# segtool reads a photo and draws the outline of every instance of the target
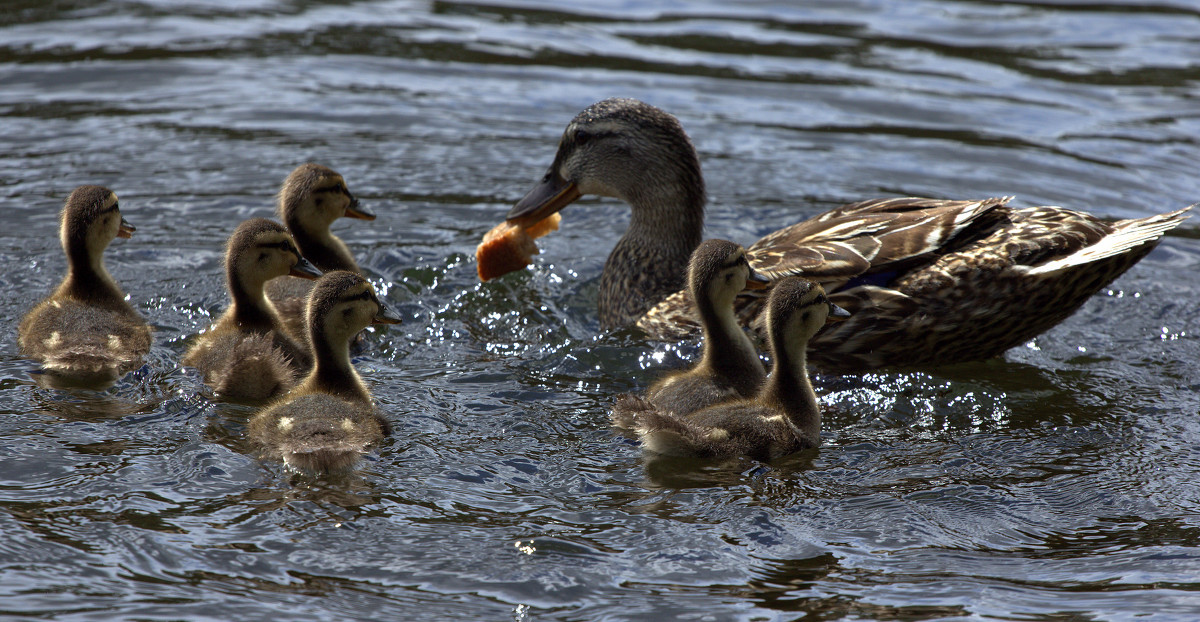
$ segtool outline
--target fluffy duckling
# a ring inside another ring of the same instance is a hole
[[[644,399],[629,395],[618,395],[612,414],[614,425],[632,428],[632,414],[645,409],[647,402],[657,410],[681,416],[732,398],[747,398],[753,396],[763,382],[766,374],[754,346],[740,325],[733,309],[734,297],[745,288],[763,288],[768,280],[752,270],[742,246],[723,240],[707,240],[700,245],[691,257],[688,270],[688,286],[692,299],[696,301],[703,332],[703,349],[700,361],[691,369],[666,376],[647,389]]]
[[[303,256],[321,271],[345,270],[362,274],[361,270],[345,243],[330,231],[331,224],[340,217],[368,220],[375,220],[375,215],[362,209],[341,175],[325,166],[307,162],[292,171],[282,185],[277,202],[277,214],[291,233]],[[312,283],[304,280],[277,278],[267,284],[267,294],[279,313],[289,334],[299,342],[306,340],[305,310]]]
[[[807,374],[806,352],[809,339],[823,327],[829,315],[849,315],[845,310],[830,304],[821,285],[796,277],[789,277],[777,282],[768,298],[766,316],[768,336],[775,367],[755,397],[720,403],[685,416],[649,409],[633,414],[635,427],[647,450],[661,454],[715,458],[745,455],[762,460],[768,460],[804,449],[817,447],[820,442],[821,411]]]
[[[228,240],[225,260],[227,283],[231,301],[229,307],[212,326],[197,339],[183,359],[183,363],[199,369],[205,382],[221,397],[244,400],[264,400],[284,393],[294,385],[297,377],[311,366],[311,358],[307,350],[287,335],[275,310],[264,296],[264,285],[268,280],[289,274],[310,279],[316,279],[321,273],[302,257],[292,237],[284,227],[270,220],[255,218],[241,223]]]
[[[370,446],[377,444],[391,432],[389,423],[377,410],[367,389],[351,363],[348,343],[360,331],[372,323],[399,323],[399,319],[384,307],[367,281],[360,275],[345,270],[326,273],[315,285],[308,304],[307,319],[314,366],[302,383],[274,404],[253,416],[248,427],[249,437],[264,447],[269,455],[280,458],[291,467],[305,472],[320,473],[343,471],[354,466]]]
[[[76,381],[81,384],[114,382],[119,375],[138,367],[151,346],[151,330],[143,318],[125,299],[125,295],[106,269],[102,253],[115,237],[130,238],[135,229],[121,216],[117,196],[108,188],[86,184],[75,189],[67,199],[60,216],[60,239],[67,258],[67,274],[56,290],[26,314],[19,325],[18,342],[21,353],[42,363],[47,372],[69,383]]]

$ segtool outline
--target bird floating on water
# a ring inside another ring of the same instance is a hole
[[[825,327],[810,340],[810,362],[830,371],[857,372],[886,366],[948,364],[993,357],[1032,338],[1067,318],[1092,296],[1152,250],[1161,236],[1185,219],[1188,208],[1144,218],[1106,222],[1083,212],[1056,207],[1009,208],[1007,198],[959,201],[909,197],[871,200],[849,204],[767,235],[746,249],[751,268],[774,281],[795,274],[821,283],[832,301],[851,312],[850,320]],[[699,317],[687,291],[682,290],[688,258],[701,241],[706,198],[697,152],[675,116],[634,99],[607,99],[586,108],[568,124],[548,172],[507,214],[509,223],[528,228],[586,194],[615,197],[631,205],[630,225],[608,257],[601,276],[598,303],[601,323],[606,329],[635,324],[659,339],[678,339],[699,330]],[[763,290],[742,293],[735,302],[740,319],[763,335]]]
[[[145,320],[125,299],[125,295],[105,267],[103,253],[115,237],[130,238],[135,230],[122,216],[116,194],[103,186],[85,185],[77,188],[68,196],[60,215],[60,240],[67,259],[67,273],[55,291],[26,314],[18,326],[18,342],[21,353],[41,363],[51,386],[102,386],[112,383],[121,375],[138,367],[151,348],[151,330]]]

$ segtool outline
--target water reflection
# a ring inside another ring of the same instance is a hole
[[[839,203],[874,196],[989,196],[1016,193],[1020,204],[1060,204],[1127,219],[1200,201],[1195,79],[1200,13],[1190,6],[954,2],[600,4],[411,2],[18,2],[0,29],[0,189],[8,203],[0,236],[0,313],[13,323],[62,273],[54,216],[66,192],[82,182],[112,186],[138,216],[140,245],[113,249],[109,264],[157,332],[147,365],[101,391],[38,388],[12,338],[0,344],[1,558],[0,607],[18,617],[188,618],[289,616],[302,621],[364,617],[454,619],[872,618],[1191,617],[1196,592],[1200,361],[1196,230],[1186,226],[1069,321],[999,360],[951,368],[816,378],[826,413],[822,448],[770,463],[643,461],[641,449],[608,428],[612,394],[643,389],[664,369],[693,360],[695,344],[659,345],[629,331],[603,333],[596,324],[596,282],[607,253],[626,226],[627,209],[595,202],[574,210],[528,271],[480,285],[470,250],[520,195],[568,120],[586,104],[614,95],[642,98],[679,115],[697,142],[711,198],[705,235],[747,241]],[[178,357],[224,299],[219,250],[233,222],[271,214],[279,178],[310,159],[337,167],[380,218],[371,228],[337,229],[406,324],[372,334],[355,361],[398,433],[346,479],[310,479],[259,459],[243,436],[250,407],[216,403]]]

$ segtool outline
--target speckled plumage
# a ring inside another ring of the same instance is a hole
[[[820,443],[821,410],[807,375],[805,352],[808,339],[824,324],[832,308],[820,285],[797,277],[786,277],[774,287],[768,299],[766,317],[768,338],[775,366],[760,390],[751,398],[736,398],[681,416],[655,408],[646,401],[630,413],[635,428],[647,451],[658,454],[718,458],[746,455],[761,460],[768,460],[804,449],[817,447]]]
[[[697,311],[702,321],[704,337],[700,361],[690,369],[669,374],[657,381],[646,391],[644,400],[658,410],[678,415],[684,415],[728,399],[753,396],[767,376],[755,347],[739,324],[733,310],[733,300],[752,278],[755,282],[763,280],[749,268],[744,249],[740,245],[722,240],[706,240],[696,249],[689,264],[688,284],[692,299],[698,301]],[[612,412],[614,425],[631,429],[633,414],[644,409],[641,403],[626,396],[618,396]]]
[[[315,278],[317,272],[302,258],[291,236],[284,227],[269,220],[257,218],[242,222],[230,237],[227,245],[225,262],[230,304],[224,313],[204,332],[197,337],[182,362],[199,370],[205,382],[222,398],[240,400],[261,401],[280,395],[295,385],[297,377],[311,367],[311,357],[306,346],[298,343],[287,335],[275,310],[265,297],[264,286],[267,281],[290,273]]]
[[[350,360],[349,341],[370,323],[398,323],[399,319],[388,313],[364,278],[348,271],[332,271],[318,280],[310,297],[306,317],[314,363],[312,370],[296,388],[251,418],[248,428],[249,437],[262,447],[268,456],[281,459],[291,467],[306,472],[321,473],[341,471],[353,467],[362,455],[392,432],[389,423],[380,413]]]
[[[323,272],[342,270],[361,273],[361,269],[345,243],[329,231],[332,223],[342,217],[373,221],[375,216],[359,207],[359,201],[349,190],[343,177],[329,167],[307,162],[299,166],[291,172],[282,185],[277,198],[277,215],[292,235],[304,258]],[[305,311],[308,296],[313,284],[308,280],[280,277],[269,282],[266,289],[268,297],[275,306],[289,335],[298,342],[306,340]]]
[[[134,230],[121,216],[116,195],[102,186],[79,186],[66,200],[60,216],[60,239],[67,258],[67,274],[53,293],[23,316],[18,328],[18,344],[22,354],[40,362],[47,373],[56,377],[52,384],[102,385],[116,380],[120,375],[137,367],[151,348],[151,329],[137,311],[125,300],[125,296],[104,265],[103,252],[115,236],[129,237]]]
[[[810,341],[810,362],[825,370],[852,372],[893,365],[935,365],[986,359],[1033,338],[1070,316],[1088,299],[1152,250],[1160,236],[1186,218],[1186,209],[1162,215],[1109,223],[1082,212],[1053,207],[1008,209],[1005,198],[971,202],[908,198],[869,201],[845,206],[763,238],[747,250],[752,267],[771,278],[793,273],[818,281],[831,291],[830,300],[851,312],[850,320],[827,326]],[[655,334],[680,336],[697,321],[684,292],[670,296],[644,317],[640,325]],[[743,294],[735,304],[742,320],[762,335],[762,298]],[[882,212],[885,226],[873,232],[870,225]],[[820,253],[816,261],[807,253]],[[913,221],[899,226],[901,218]]]
[[[794,274],[821,282],[835,302],[853,313],[851,321],[829,326],[811,340],[811,362],[827,370],[853,372],[894,365],[936,365],[989,358],[1032,338],[1073,314],[1087,299],[1147,254],[1164,232],[1181,223],[1189,208],[1151,217],[1107,223],[1085,213],[1055,207],[1009,208],[1007,198],[973,201],[897,198],[852,203],[768,235],[746,249],[753,269],[774,279]],[[704,189],[695,152],[675,117],[642,102],[612,98],[589,107],[567,126],[551,169],[539,184],[508,213],[517,225],[543,219],[585,193],[616,197],[632,206],[631,224],[604,265],[599,302],[601,323],[608,328],[635,323],[656,339],[676,339],[694,333],[700,325],[688,293],[679,290],[688,252],[698,244],[703,227]],[[761,334],[762,291],[739,296],[738,315]]]

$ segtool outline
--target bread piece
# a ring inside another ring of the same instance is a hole
[[[530,264],[532,255],[540,253],[534,240],[558,229],[561,216],[557,212],[525,229],[504,221],[486,233],[476,252],[478,272],[481,281],[486,281],[523,268]]]

